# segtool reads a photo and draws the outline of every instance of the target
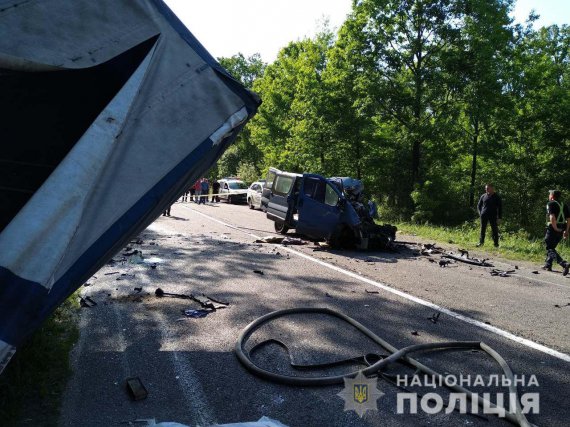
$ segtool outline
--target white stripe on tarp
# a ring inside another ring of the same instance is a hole
[[[0,375],[4,369],[7,365],[15,353],[17,349],[13,346],[1,340],[0,341]]]
[[[408,300],[441,312],[459,320],[469,324],[491,332],[512,341],[562,360],[566,362],[570,362],[570,355],[558,351],[551,348],[519,336],[448,309],[423,299],[393,288],[383,283],[372,280],[349,271],[293,249],[287,246],[281,245],[282,249],[322,266],[340,273]],[[230,224],[186,206],[182,206],[195,213],[227,227],[248,235],[257,239],[261,239],[261,237],[245,231],[236,226]]]
[[[224,138],[230,134],[233,130],[247,119],[248,115],[246,107],[240,108],[240,110],[233,114],[209,137],[212,141],[214,146],[218,145]]]

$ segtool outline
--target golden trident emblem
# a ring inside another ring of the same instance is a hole
[[[353,386],[354,398],[355,401],[361,404],[367,401],[368,399],[368,384],[354,384]]]

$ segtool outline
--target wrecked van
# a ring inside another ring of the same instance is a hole
[[[339,178],[328,178],[315,174],[298,174],[281,171],[270,167],[262,202],[268,218],[274,221],[275,231],[284,234],[293,228],[298,233],[317,239],[324,239],[333,247],[382,250],[390,247],[395,239],[396,227],[389,225],[377,225],[373,220],[375,209],[374,205],[363,203],[363,186],[361,181],[349,177]]]

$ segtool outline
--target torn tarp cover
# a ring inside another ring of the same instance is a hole
[[[0,129],[3,143],[0,158],[0,373],[15,349],[73,292],[134,236],[150,223],[217,160],[258,107],[260,100],[236,82],[208,53],[161,0],[73,0],[53,0],[49,2],[30,0],[21,7],[11,7],[0,12]]]

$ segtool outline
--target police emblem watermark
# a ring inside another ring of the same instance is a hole
[[[344,390],[336,395],[344,399],[345,403],[344,411],[354,410],[362,419],[367,410],[377,410],[377,399],[386,394],[377,389],[377,377],[369,378],[365,377],[360,371],[355,378],[344,378],[345,386]]]

